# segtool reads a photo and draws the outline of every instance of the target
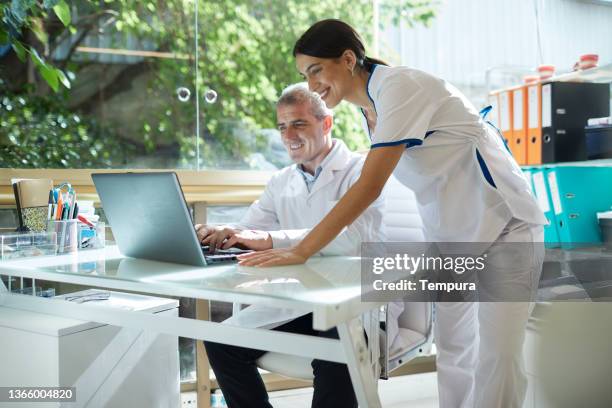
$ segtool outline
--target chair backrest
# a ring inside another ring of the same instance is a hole
[[[411,302],[406,304],[404,311],[400,315],[398,319],[398,326],[401,328],[408,328],[426,336],[429,330],[431,330],[431,315],[432,311],[430,303],[425,302]]]
[[[383,218],[388,242],[420,242],[424,241],[423,226],[421,218],[418,211],[416,198],[412,190],[402,184],[392,175],[386,185],[384,191],[386,203],[385,206],[385,213]]]

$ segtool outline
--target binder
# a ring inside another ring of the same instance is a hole
[[[533,179],[532,174],[535,169],[534,167],[521,167],[524,176],[527,181],[530,188],[530,191],[535,198],[535,192],[533,184]]]
[[[532,169],[532,180],[533,188],[538,206],[544,214],[548,222],[544,227],[544,239],[546,248],[554,248],[560,246],[559,232],[557,226],[556,214],[554,210],[554,206],[551,194],[547,182],[547,174],[550,169],[542,167]]]
[[[596,213],[612,209],[612,163],[604,162],[598,165],[591,165],[587,163],[575,165],[564,165],[552,166],[547,173],[547,184],[553,206],[554,215],[562,248],[569,249],[585,246],[601,245],[602,240]]]
[[[542,85],[539,83],[527,86],[527,159],[526,161],[528,165],[538,165],[542,163],[542,152],[541,154],[542,143],[541,139],[542,135],[541,121],[542,113],[542,98],[541,94],[542,90]]]
[[[542,128],[541,155],[541,163],[553,163],[586,160],[587,154],[584,128],[589,118],[598,117],[604,117],[610,115],[610,89],[608,83],[566,82],[550,82],[542,85],[541,97],[542,103],[541,124]]]
[[[501,131],[505,142],[512,153],[513,150],[512,139],[512,123],[513,113],[512,92],[508,90],[501,91],[498,95],[499,117],[499,128]]]
[[[537,203],[537,197],[534,186],[533,181],[533,173],[538,169],[535,167],[528,167],[522,166],[522,171],[523,175],[528,183],[529,189],[530,187],[530,192],[536,201]]]
[[[512,113],[512,137],[511,148],[513,156],[519,165],[523,165],[527,164],[527,97],[527,92],[526,85],[511,89],[512,95],[512,102],[513,106]]]

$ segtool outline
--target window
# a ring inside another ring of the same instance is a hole
[[[99,2],[81,0],[69,2],[71,22],[65,27],[52,9],[31,10],[20,31],[13,29],[10,34],[26,46],[32,46],[43,63],[62,71],[70,83],[70,90],[59,83],[57,93],[49,85],[33,56],[22,61],[8,44],[0,46],[0,82],[4,91],[0,101],[0,167],[33,168],[135,168],[242,169],[274,170],[290,163],[275,125],[275,101],[283,87],[300,80],[291,53],[294,40],[313,22],[328,15],[343,18],[369,34],[372,11],[370,2],[324,1],[307,4],[297,0],[158,1],[110,0]],[[344,139],[353,150],[368,147],[356,111],[347,105],[337,109],[334,136]],[[17,5],[30,3],[16,0],[2,9],[5,14],[18,15]]]

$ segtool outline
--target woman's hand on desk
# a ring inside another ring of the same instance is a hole
[[[238,255],[239,265],[244,266],[251,266],[262,267],[288,265],[299,264],[305,263],[308,258],[308,256],[302,253],[298,247],[290,247],[292,248],[273,249],[245,254]]]

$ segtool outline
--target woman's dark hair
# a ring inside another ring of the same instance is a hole
[[[354,52],[357,58],[357,65],[370,72],[374,64],[389,65],[383,61],[366,56],[363,42],[359,34],[349,25],[340,20],[334,19],[326,19],[318,22],[311,26],[297,41],[293,49],[293,56],[301,54],[319,58],[327,58],[332,59],[339,58],[346,50],[350,50]]]

